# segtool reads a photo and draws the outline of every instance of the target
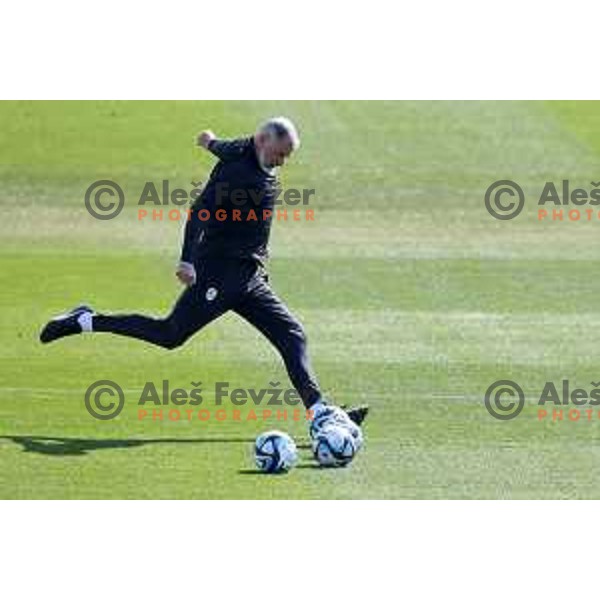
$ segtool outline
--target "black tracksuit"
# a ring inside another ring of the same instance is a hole
[[[176,348],[207,324],[232,309],[265,335],[281,354],[291,380],[308,408],[321,397],[319,387],[311,369],[306,348],[306,337],[303,327],[271,289],[265,267],[271,222],[268,211],[272,211],[278,183],[274,173],[264,170],[258,162],[252,137],[230,141],[214,140],[208,149],[220,159],[211,174],[209,181],[194,204],[190,220],[186,224],[181,260],[195,265],[197,277],[196,283],[183,292],[169,316],[161,320],[140,315],[96,315],[93,319],[94,331],[105,331],[136,338],[170,349]],[[202,221],[197,214],[202,211]]]

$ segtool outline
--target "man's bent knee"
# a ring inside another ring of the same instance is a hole
[[[162,341],[163,343],[161,344],[165,349],[172,350],[177,348],[183,345],[189,336],[185,335],[179,328],[172,324],[168,324],[165,331],[165,335]]]
[[[168,350],[172,350],[177,348],[183,345],[185,341],[185,339],[179,338],[174,338],[172,339],[168,339],[166,340],[161,344],[163,348],[167,349]]]

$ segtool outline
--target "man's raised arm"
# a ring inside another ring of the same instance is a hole
[[[243,152],[245,148],[245,144],[246,140],[219,140],[211,130],[206,130],[197,135],[196,141],[197,146],[206,149],[218,158],[224,161],[233,160],[239,157]]]

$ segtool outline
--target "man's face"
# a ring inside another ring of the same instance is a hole
[[[293,147],[291,141],[287,138],[278,139],[274,137],[266,136],[260,136],[258,142],[258,152],[261,163],[268,168],[272,168],[282,166],[293,151]]]

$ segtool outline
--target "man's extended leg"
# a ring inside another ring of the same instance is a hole
[[[232,309],[264,334],[279,351],[284,361],[289,377],[302,399],[305,406],[316,411],[324,406],[318,382],[312,370],[307,351],[306,335],[300,322],[294,317],[286,306],[276,295],[268,284],[268,277],[259,270],[253,278],[247,291]],[[363,406],[343,410],[350,420],[360,427],[368,413],[368,406]]]
[[[235,289],[231,289],[219,278],[204,279],[200,284],[185,289],[168,316],[164,318],[155,318],[137,314],[113,315],[93,314],[89,308],[81,307],[64,316],[50,321],[44,328],[40,336],[42,342],[46,343],[84,331],[107,332],[138,339],[169,349],[178,347],[205,325],[214,320],[230,309],[233,301],[237,294]]]
[[[304,330],[300,322],[294,317],[286,306],[275,294],[265,280],[262,275],[257,274],[249,290],[233,308],[233,310],[264,334],[267,338],[277,349],[283,358],[288,374],[293,385],[301,397],[305,406],[309,408],[322,398],[318,382],[312,371],[307,351],[307,342]]]
[[[222,315],[229,307],[220,302],[199,301],[199,296],[194,287],[186,289],[179,298],[169,315],[165,318],[154,318],[138,314],[124,315],[104,315],[100,314],[92,316],[92,325],[93,331],[108,332],[128,337],[136,338],[168,349],[173,349],[179,347],[190,337],[207,324]]]

